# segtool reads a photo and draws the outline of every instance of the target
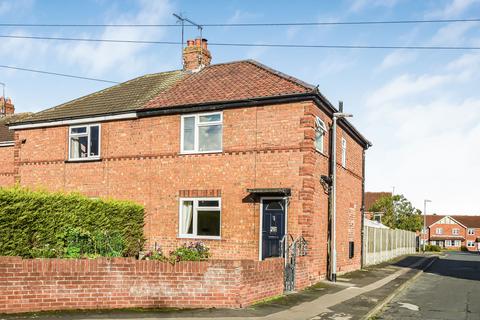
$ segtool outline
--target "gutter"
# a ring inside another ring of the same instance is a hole
[[[7,147],[14,146],[14,141],[4,141],[0,142],[0,147]]]
[[[361,248],[360,253],[361,251],[361,256],[360,267],[363,268],[364,266],[364,229],[365,209],[365,150],[363,150],[362,155],[362,188],[361,219]]]

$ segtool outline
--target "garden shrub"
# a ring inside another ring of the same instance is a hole
[[[437,245],[426,245],[425,249],[426,251],[439,252],[441,251],[441,247]]]
[[[15,186],[14,188],[0,188],[0,255],[19,256],[30,258],[39,257],[51,258],[56,257],[68,257],[72,258],[104,256],[136,256],[143,246],[144,240],[143,232],[144,216],[144,210],[142,206],[126,201],[90,199],[79,194],[51,193],[43,191],[33,191]]]
[[[150,260],[157,260],[174,264],[181,261],[203,261],[207,260],[210,256],[209,248],[202,242],[191,242],[187,245],[186,243],[181,246],[170,252],[169,256],[165,256],[161,248],[157,248],[154,250],[148,251],[147,250],[143,256],[143,259]]]
[[[460,250],[464,252],[468,252],[469,251],[467,247],[465,246],[461,246]]]

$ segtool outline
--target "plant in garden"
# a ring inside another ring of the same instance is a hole
[[[186,243],[180,247],[170,252],[169,260],[173,262],[186,261],[200,261],[207,260],[210,256],[209,248],[202,242],[191,242],[187,245]]]

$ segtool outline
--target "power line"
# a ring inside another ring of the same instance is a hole
[[[470,18],[468,19],[441,19],[419,20],[388,20],[366,21],[342,21],[304,22],[258,23],[219,23],[201,24],[205,27],[247,27],[280,26],[306,26],[339,25],[365,25],[388,24],[410,24],[433,23],[447,23],[470,22],[480,22],[480,18]],[[177,24],[44,24],[22,23],[0,23],[0,27],[182,27]]]
[[[109,80],[94,78],[89,77],[79,76],[68,74],[53,72],[46,71],[26,68],[17,67],[4,65],[0,65],[0,68],[10,69],[29,72],[59,76],[78,79],[94,81],[101,82],[116,84],[119,84],[120,82],[113,81]]]
[[[209,46],[223,46],[246,47],[269,47],[292,48],[316,48],[351,49],[393,49],[416,50],[480,50],[480,46],[432,46],[410,45],[403,46],[401,45],[333,45],[327,44],[323,45],[309,44],[283,44],[261,43],[221,43],[209,42]],[[58,37],[28,36],[0,35],[0,38],[27,39],[36,40],[46,40],[69,41],[97,42],[116,43],[145,44],[155,44],[178,45],[182,44],[181,42],[171,41],[159,41],[137,40],[107,39],[80,38]]]

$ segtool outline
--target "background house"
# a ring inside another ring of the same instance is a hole
[[[470,251],[477,251],[478,245],[480,242],[480,216],[450,215],[427,215],[426,220],[428,243],[432,245],[437,245],[443,248],[450,249],[460,249],[460,247],[465,246]]]

